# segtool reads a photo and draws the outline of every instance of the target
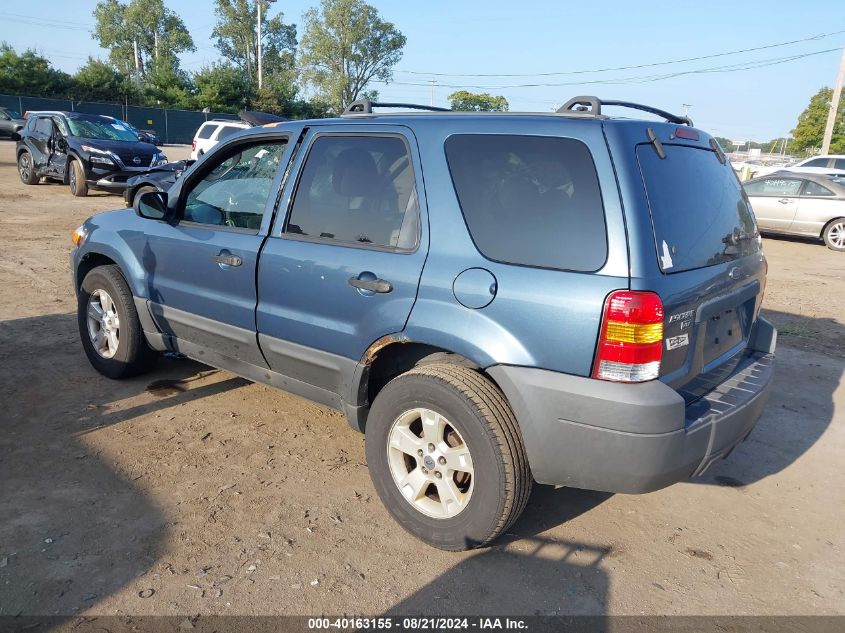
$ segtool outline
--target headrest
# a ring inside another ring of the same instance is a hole
[[[512,176],[507,178],[501,183],[499,191],[499,198],[502,206],[505,210],[512,211],[533,210],[539,205],[540,195],[536,184],[529,179],[523,176]]]
[[[352,197],[366,197],[372,194],[373,187],[378,180],[378,169],[375,162],[370,153],[364,150],[350,148],[341,152],[335,160],[333,168],[333,186],[336,193],[340,195]]]

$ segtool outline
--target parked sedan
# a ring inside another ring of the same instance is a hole
[[[0,136],[10,137],[24,126],[25,121],[18,112],[6,108],[0,107]]]
[[[845,251],[845,179],[813,174],[781,171],[745,182],[744,187],[754,210],[759,228],[763,232],[797,235],[819,238],[832,250]]]
[[[786,168],[786,171],[791,171],[800,173],[817,174],[821,174],[841,177],[845,176],[845,155],[825,155],[806,159],[791,166]]]

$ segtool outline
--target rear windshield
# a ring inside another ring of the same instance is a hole
[[[746,196],[729,163],[722,165],[713,151],[686,146],[663,144],[666,159],[661,159],[651,144],[644,144],[637,147],[638,158],[650,206],[658,258],[662,270],[668,274],[717,264],[759,252],[759,236],[751,207]]]
[[[241,131],[243,128],[232,126],[223,126],[220,130],[217,136],[217,140],[221,140],[226,137],[237,132]]]
[[[508,135],[453,135],[446,140],[445,149],[453,182],[466,223],[476,247],[488,259],[506,263],[574,271],[595,271],[602,267],[607,257],[607,244],[604,212],[596,170],[589,149],[579,141],[567,138]]]
[[[203,124],[197,133],[197,138],[206,139],[210,138],[213,132],[217,128],[212,124]]]

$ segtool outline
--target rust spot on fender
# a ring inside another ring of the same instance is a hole
[[[383,336],[371,344],[363,356],[362,363],[365,367],[371,365],[380,350],[393,343],[407,343],[411,341],[407,336],[401,333],[396,333]]]

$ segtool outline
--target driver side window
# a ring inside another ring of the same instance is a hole
[[[218,163],[203,179],[196,183],[187,195],[182,220],[207,225],[245,229],[257,231],[260,227],[266,203],[287,144],[286,139],[241,148],[234,154],[223,155],[224,160]]]

